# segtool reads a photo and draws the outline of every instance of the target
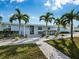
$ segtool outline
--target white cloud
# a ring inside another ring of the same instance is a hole
[[[75,0],[73,3],[77,5],[79,5],[79,0]]]
[[[39,17],[31,16],[31,19],[39,19]]]
[[[4,17],[5,16],[1,13],[0,12],[0,16]]]
[[[16,2],[24,2],[26,0],[16,0]]]
[[[47,0],[45,4],[43,4],[47,7],[50,7],[51,5],[50,0]]]
[[[27,1],[25,0],[10,0],[10,3],[15,2],[21,3],[22,2]],[[0,0],[3,2],[8,1],[6,0]]]
[[[50,9],[55,10],[56,10],[60,8],[60,9],[64,7],[63,6],[67,4],[67,3],[70,4],[79,5],[79,0],[47,0],[45,4],[44,2],[44,6],[51,6],[52,8]],[[51,3],[51,1],[52,1],[52,2]]]

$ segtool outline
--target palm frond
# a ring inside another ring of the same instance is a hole
[[[53,13],[47,12],[46,14],[49,18],[49,16],[53,16]]]
[[[40,16],[40,21],[43,20],[46,22],[52,22],[52,19],[56,19],[53,17],[53,13],[48,12],[44,15]]]
[[[50,24],[52,21],[52,17],[51,17],[49,19],[48,17]]]
[[[21,13],[19,8],[16,8],[16,12],[20,15]]]
[[[29,23],[29,16],[27,14],[23,14],[21,19],[25,21],[25,25],[28,21]]]
[[[17,19],[17,15],[16,14],[12,14],[14,15],[10,16],[10,20],[8,20],[12,23],[14,19],[15,21]]]
[[[44,15],[40,16],[40,21],[43,20],[47,19],[46,18],[46,17],[47,16]]]
[[[2,21],[2,16],[0,16],[0,21]]]
[[[77,12],[77,15],[79,15],[79,12]]]

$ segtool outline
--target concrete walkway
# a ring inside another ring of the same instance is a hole
[[[16,45],[23,44],[34,43],[39,40],[39,37],[35,38],[26,38],[18,40],[17,41],[14,39],[2,40],[0,42],[0,46],[11,45]]]
[[[41,40],[37,42],[36,43],[41,50],[48,59],[70,59],[70,58],[55,48],[51,46],[45,42],[43,41],[52,40],[53,40],[55,36],[51,36],[47,39],[43,38],[39,39]],[[59,36],[56,38],[55,39],[63,38],[67,38],[70,37],[70,34],[66,34],[66,35],[62,37],[63,36]],[[73,36],[75,37],[79,37],[78,34],[79,36],[79,33],[75,33]]]
[[[36,43],[40,49],[48,59],[70,59],[70,58],[59,51],[55,48],[51,46],[45,42],[41,41],[40,41],[36,42]],[[43,40],[42,38],[41,40]]]

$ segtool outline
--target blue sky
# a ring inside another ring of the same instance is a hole
[[[3,22],[9,22],[9,18],[14,12],[15,14],[15,10],[17,7],[22,11],[20,12],[25,13],[29,15],[30,17],[30,22],[28,23],[37,24],[45,24],[45,22],[43,21],[39,22],[39,17],[44,14],[48,11],[52,11],[50,12],[54,13],[54,17],[57,17],[55,18],[59,17],[65,13],[70,11],[71,10],[75,8],[75,12],[79,11],[79,0],[0,0],[0,15],[4,16],[3,17]],[[79,24],[79,22],[78,21],[74,21],[75,26]],[[50,23],[53,24],[53,23],[54,22]],[[15,20],[14,22],[16,22]]]

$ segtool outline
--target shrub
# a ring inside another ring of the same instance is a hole
[[[15,39],[18,40],[21,38],[18,36],[16,36]]]
[[[63,32],[61,35],[62,36],[64,36]]]

